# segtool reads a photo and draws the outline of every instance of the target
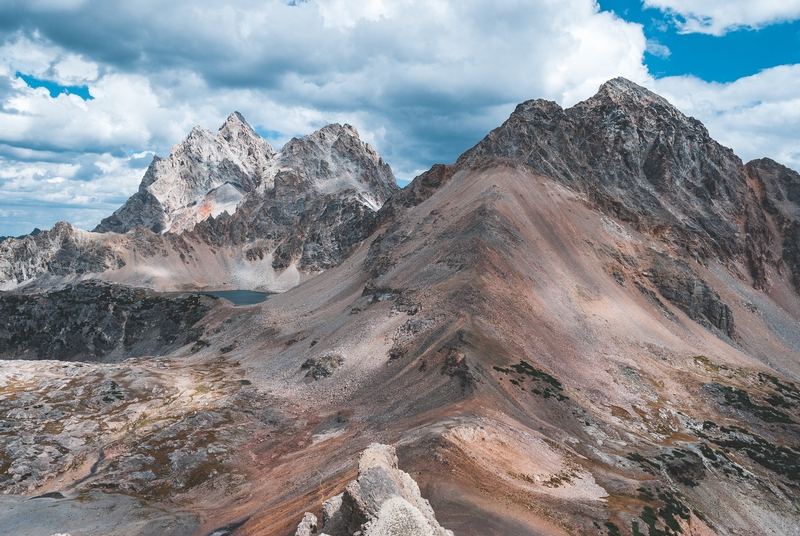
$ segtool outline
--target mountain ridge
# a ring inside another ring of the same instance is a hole
[[[781,270],[780,259],[789,264],[790,271],[798,271],[794,255],[783,251],[792,244],[780,230],[782,218],[796,218],[797,202],[782,203],[780,211],[756,194],[753,185],[756,162],[773,162],[763,158],[746,167],[733,152],[714,141],[700,122],[683,114],[661,97],[625,79],[614,79],[604,84],[596,95],[565,110],[555,103],[538,100],[521,103],[506,122],[458,159],[455,168],[485,165],[488,161],[506,161],[527,166],[584,193],[606,213],[623,221],[631,222],[637,230],[665,236],[671,245],[698,262],[704,262],[713,255],[716,259],[747,255],[749,273],[758,288],[767,288],[770,272]],[[781,166],[785,184],[800,182],[800,175]],[[782,187],[771,185],[773,191]]]
[[[415,480],[441,526],[458,534],[695,534],[792,534],[800,524],[800,300],[793,263],[799,250],[800,176],[767,159],[743,163],[664,99],[626,80],[611,80],[590,99],[566,110],[545,101],[528,101],[452,165],[435,165],[374,210],[351,188],[332,196],[310,186],[300,169],[278,172],[271,194],[243,201],[234,213],[208,219],[183,232],[158,234],[141,226],[123,236],[155,266],[182,253],[188,263],[228,261],[231,248],[280,274],[308,272],[259,305],[242,308],[205,300],[187,321],[172,320],[161,343],[133,328],[129,336],[143,348],[165,348],[169,355],[132,358],[121,363],[92,363],[89,375],[77,364],[16,362],[0,404],[12,418],[0,430],[0,467],[7,468],[3,489],[32,494],[63,490],[58,478],[75,482],[69,493],[117,489],[174,512],[187,509],[203,518],[192,533],[202,535],[235,525],[236,535],[289,534],[332,512],[327,497],[350,497],[359,454],[373,442],[394,446],[399,465]],[[322,163],[347,154],[348,136],[326,131],[312,144],[292,144],[313,176],[325,176]],[[138,311],[151,298],[119,289],[116,311],[97,320],[117,327],[130,309],[148,326],[153,317]],[[69,352],[83,348],[83,328],[93,351],[120,347],[116,338],[100,345],[91,323],[76,314]],[[262,227],[264,206],[283,233],[270,239]],[[348,536],[367,527],[363,517],[337,529]],[[91,408],[93,412],[70,412],[63,399]],[[63,293],[94,296],[103,285]],[[24,329],[36,315],[17,314],[16,320]],[[15,439],[23,433],[40,439],[26,443]],[[73,445],[68,453],[48,445]],[[10,300],[51,303],[8,295]]]
[[[0,247],[0,288],[10,289],[30,283],[43,287],[93,276],[108,281],[161,289],[182,290],[197,282],[199,288],[231,286],[283,291],[313,273],[338,264],[374,229],[376,211],[397,188],[392,171],[372,147],[360,140],[357,130],[349,125],[331,124],[303,138],[294,138],[278,153],[249,126],[239,112],[233,112],[215,134],[196,126],[166,159],[155,157],[145,174],[138,190],[129,200],[88,234],[61,222],[38,237],[4,241]]]

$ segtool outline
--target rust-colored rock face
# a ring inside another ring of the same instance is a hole
[[[260,195],[276,204],[244,201],[233,215],[206,220],[178,236],[140,229],[121,236],[154,264],[180,250],[190,264],[220,256],[222,235],[248,259],[265,259],[273,271],[304,265],[320,269],[256,306],[233,307],[221,301],[207,304],[198,318],[181,324],[193,340],[163,342],[165,355],[94,364],[85,373],[79,363],[13,361],[0,366],[0,489],[32,495],[59,491],[73,504],[70,531],[79,532],[91,520],[76,501],[98,489],[140,497],[165,517],[191,514],[195,534],[286,535],[332,529],[334,534],[411,526],[414,535],[448,529],[457,535],[518,534],[617,534],[624,535],[797,534],[800,492],[800,175],[770,160],[743,162],[711,139],[703,126],[645,89],[620,78],[604,84],[596,96],[567,110],[542,100],[522,103],[506,122],[451,165],[437,165],[371,212],[317,189],[313,198],[294,195],[305,187],[302,173],[276,174],[275,189]],[[372,442],[393,446],[398,459],[369,475],[358,459]],[[338,144],[327,137],[316,146],[295,142],[281,152],[315,162],[317,147]],[[252,243],[266,212],[287,234]],[[97,262],[132,258],[124,246],[98,252]],[[121,534],[125,509],[108,524],[108,534]],[[366,222],[354,230],[315,222]],[[319,160],[314,173],[338,181]],[[46,310],[49,297],[41,296],[35,310]],[[400,481],[419,494],[401,494]],[[378,522],[384,502],[388,521]]]

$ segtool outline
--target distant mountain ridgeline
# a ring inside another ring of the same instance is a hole
[[[34,230],[30,233],[24,235],[16,236],[18,237],[4,236],[0,236],[0,243],[7,239],[12,238],[16,238],[14,239],[20,240],[24,239],[27,236],[37,236],[41,231],[42,230],[38,228],[34,228]]]
[[[232,114],[216,134],[196,127],[167,159],[155,158],[145,174],[138,192],[90,234],[61,221],[52,230],[3,242],[0,246],[0,290],[29,285],[44,289],[79,279],[93,278],[164,290],[217,287],[285,291],[314,273],[340,264],[377,227],[376,212],[398,188],[391,170],[373,148],[359,139],[357,131],[349,125],[329,125],[311,135],[292,139],[277,153],[236,113]]]

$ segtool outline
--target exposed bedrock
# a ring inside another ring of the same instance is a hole
[[[53,359],[73,361],[106,361],[146,355],[161,355],[198,339],[204,330],[197,326],[214,305],[216,298],[197,295],[169,297],[140,289],[89,281],[68,286],[59,290],[41,294],[6,293],[0,294],[0,359]]]
[[[665,99],[625,79],[618,78],[605,83],[596,95],[566,110],[551,101],[533,100],[519,104],[507,121],[458,159],[455,170],[472,169],[503,163],[531,168],[584,194],[604,212],[666,242],[685,257],[702,262],[712,258],[724,263],[743,260],[757,289],[768,285],[771,270],[778,268],[781,259],[790,267],[796,284],[800,289],[800,257],[797,252],[800,211],[800,174],[766,158],[744,164],[732,151],[713,140],[702,123],[681,113]]]
[[[306,513],[297,529],[296,536],[304,536],[319,533],[329,536],[452,536],[453,532],[443,528],[436,520],[434,512],[427,500],[421,497],[418,485],[409,475],[398,468],[398,461],[394,447],[375,443],[371,445],[360,455],[357,479],[348,484],[343,492],[325,501],[322,508],[323,517],[321,527],[317,527],[317,517],[310,513]]]
[[[154,288],[184,288],[186,279],[201,286],[235,282],[238,287],[283,290],[298,283],[301,278],[341,264],[377,227],[376,212],[398,188],[390,166],[348,125],[331,124],[306,137],[292,139],[277,153],[255,133],[239,114],[234,112],[216,134],[197,127],[167,158],[155,158],[142,179],[138,192],[90,233],[63,222],[37,236],[4,240],[0,246],[0,288],[11,289],[34,282],[42,288],[100,274],[104,280]],[[295,269],[281,282],[274,281],[289,268]]]
[[[715,328],[728,337],[734,339],[735,331],[733,313],[730,307],[722,301],[719,295],[684,262],[674,260],[663,254],[654,254],[648,277],[658,290],[661,295],[684,312],[688,317],[709,329]]]

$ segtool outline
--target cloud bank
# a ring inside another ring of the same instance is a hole
[[[657,8],[674,15],[681,31],[688,33],[704,33],[719,36],[731,31],[743,28],[758,29],[770,24],[785,22],[800,19],[800,0],[727,0],[723,2],[718,0],[644,0],[644,6]]]

